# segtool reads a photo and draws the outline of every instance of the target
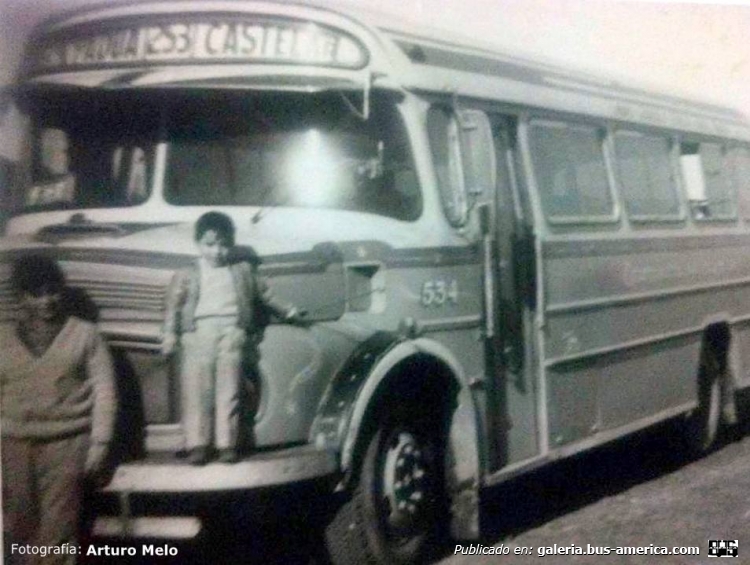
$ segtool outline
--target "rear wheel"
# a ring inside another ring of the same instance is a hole
[[[341,506],[326,530],[327,543],[331,560],[336,565],[364,563],[403,564],[418,562],[423,556],[437,525],[440,512],[439,495],[442,478],[438,439],[428,426],[418,426],[402,421],[381,425],[369,442],[362,465],[358,483],[350,499]]]
[[[713,446],[718,435],[721,409],[721,380],[722,376],[721,363],[716,353],[709,348],[703,354],[698,381],[698,406],[688,417],[685,423],[685,437],[686,443],[691,452],[698,455],[708,452]]]

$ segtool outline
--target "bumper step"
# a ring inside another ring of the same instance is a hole
[[[176,540],[189,540],[195,538],[200,532],[202,525],[200,520],[196,517],[142,517],[125,519],[117,517],[97,517],[93,525],[92,534],[97,537],[142,538],[154,538]]]
[[[319,450],[309,446],[300,446],[269,452],[257,453],[232,464],[212,462],[204,466],[192,466],[184,459],[179,459],[172,456],[155,456],[141,461],[124,463],[118,466],[109,484],[103,488],[103,492],[132,494],[139,493],[184,493],[251,489],[276,486],[328,476],[336,472],[338,465],[334,452]]]

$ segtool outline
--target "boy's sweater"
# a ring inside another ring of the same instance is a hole
[[[94,325],[71,316],[46,351],[39,357],[34,356],[19,338],[14,324],[0,325],[0,401],[2,418],[1,427],[3,436],[30,439],[53,439],[91,430],[92,441],[106,443],[112,439],[116,406],[116,387],[112,362],[106,345]]]

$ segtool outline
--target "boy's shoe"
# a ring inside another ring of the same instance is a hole
[[[204,465],[208,462],[209,458],[209,453],[207,448],[203,447],[194,448],[189,451],[188,458],[188,462],[193,465],[199,466]]]
[[[222,463],[234,463],[238,461],[238,456],[237,452],[233,449],[229,448],[230,449],[220,449],[219,454],[218,461]]]

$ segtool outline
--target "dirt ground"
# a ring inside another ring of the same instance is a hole
[[[725,435],[714,451],[699,459],[690,458],[679,448],[674,428],[664,427],[540,471],[494,490],[484,497],[485,537],[479,544],[496,547],[507,546],[510,552],[507,556],[452,555],[455,546],[447,548],[443,558],[437,561],[440,565],[533,563],[542,562],[578,565],[599,563],[628,564],[657,563],[667,565],[734,563],[750,563],[750,434],[750,426],[746,424]],[[675,546],[698,547],[701,555],[616,555],[615,547],[666,547],[671,551]],[[708,542],[715,539],[739,540],[738,559],[717,559],[708,556]],[[552,548],[568,548],[609,547],[610,555],[539,555],[539,548]],[[531,555],[514,555],[515,548],[530,548]]]
[[[685,454],[674,426],[664,426],[543,469],[483,493],[483,538],[474,544],[489,548],[507,547],[510,555],[454,555],[455,544],[449,543],[435,549],[433,565],[470,565],[551,563],[565,565],[611,564],[718,565],[722,563],[750,563],[750,412],[744,416],[746,424],[723,436],[715,450],[698,460]],[[246,522],[245,515],[259,517],[256,504],[241,504],[227,513],[227,507],[218,501],[225,523],[217,522],[198,546],[182,546],[176,558],[133,560],[139,565],[189,563],[204,565],[211,563],[309,565],[322,565],[321,546],[307,498],[296,495],[274,498],[276,508],[267,508],[259,518],[277,516],[277,524]],[[669,548],[680,546],[700,548],[699,556],[671,555],[615,555],[615,547]],[[739,541],[738,559],[716,559],[708,556],[708,541],[721,539]],[[610,548],[610,555],[539,555],[539,548],[555,548]],[[528,548],[529,555],[513,555],[515,548]],[[113,561],[103,558],[90,559],[96,565]],[[131,563],[128,559],[116,558],[115,564]]]

